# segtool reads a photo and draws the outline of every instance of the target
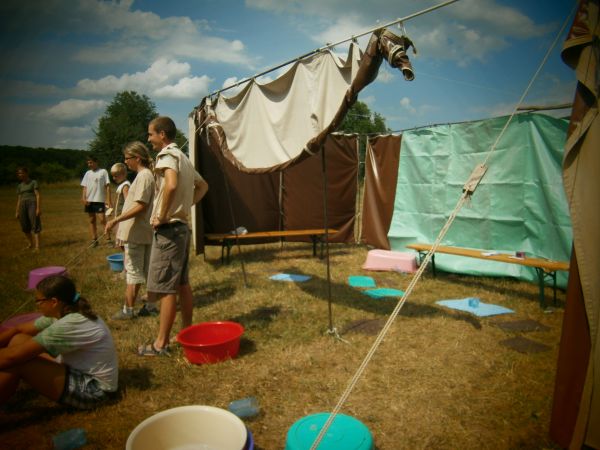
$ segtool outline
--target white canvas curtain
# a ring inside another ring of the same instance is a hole
[[[298,156],[304,150],[307,142],[329,125],[343,102],[344,96],[356,74],[360,63],[361,53],[358,45],[352,43],[345,60],[330,51],[325,51],[294,63],[286,73],[269,83],[261,84],[253,80],[238,94],[230,98],[220,95],[212,104],[213,111],[226,136],[229,149],[235,157],[248,169],[265,168],[282,164]]]

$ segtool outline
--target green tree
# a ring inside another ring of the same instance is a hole
[[[350,109],[337,131],[347,133],[355,133],[359,134],[359,149],[360,171],[360,177],[363,178],[364,174],[364,164],[365,158],[367,134],[386,133],[390,131],[387,127],[383,116],[376,112],[372,113],[368,106],[363,102],[357,101]]]
[[[98,157],[101,167],[110,167],[113,163],[122,161],[122,149],[129,142],[138,140],[142,142],[147,142],[147,128],[150,121],[158,116],[155,105],[146,95],[140,95],[133,91],[125,91],[116,94],[112,102],[107,108],[105,113],[99,120],[98,129],[95,133],[95,137],[90,144],[90,151]]]

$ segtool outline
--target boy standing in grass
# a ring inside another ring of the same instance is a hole
[[[114,208],[111,215],[109,209],[106,214],[115,218],[120,215],[123,209],[131,184],[127,178],[127,166],[123,163],[114,163],[110,170],[112,178],[117,185],[116,192],[116,198],[114,204]],[[105,227],[105,232],[106,230],[109,236],[111,230]],[[118,232],[118,224],[114,232],[116,236]],[[117,238],[116,246],[121,246],[123,243],[119,243]]]
[[[106,223],[105,210],[111,205],[111,199],[110,182],[108,172],[104,169],[98,167],[98,159],[91,154],[86,161],[89,169],[85,174],[81,182],[82,190],[82,202],[84,205],[84,211],[88,214],[90,230],[92,237],[92,246],[96,247],[98,238],[96,222],[99,215],[103,229]],[[110,234],[107,234],[107,239],[110,243]]]
[[[147,288],[150,296],[160,298],[160,321],[158,334],[154,342],[138,346],[138,355],[145,356],[168,355],[169,336],[176,316],[176,303],[178,294],[183,328],[191,325],[193,309],[193,298],[189,278],[190,229],[188,225],[191,207],[203,197],[208,189],[208,185],[195,169],[185,154],[180,150],[175,142],[176,130],[174,122],[169,117],[157,117],[148,125],[148,141],[155,151],[159,151],[156,159],[155,174],[157,185],[157,193],[154,200],[151,223],[154,229]]]

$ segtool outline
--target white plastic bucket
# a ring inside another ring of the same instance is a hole
[[[215,407],[203,405],[192,405],[169,409],[156,414],[144,420],[130,434],[126,443],[126,450],[189,450],[193,449],[212,450],[244,450],[248,436],[248,432],[242,420],[229,411]]]

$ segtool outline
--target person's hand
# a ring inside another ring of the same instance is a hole
[[[160,225],[167,222],[167,220],[166,218],[162,218],[162,219],[157,216],[153,216],[150,222],[153,227],[153,228],[157,228]]]
[[[19,214],[18,210],[15,214],[15,218],[18,219],[19,219]]]
[[[88,201],[87,203],[86,199],[81,199],[82,204],[86,206],[88,205]]]
[[[110,219],[112,220],[107,221],[105,228],[105,232],[108,233],[111,231],[118,222],[117,222],[116,218]]]

